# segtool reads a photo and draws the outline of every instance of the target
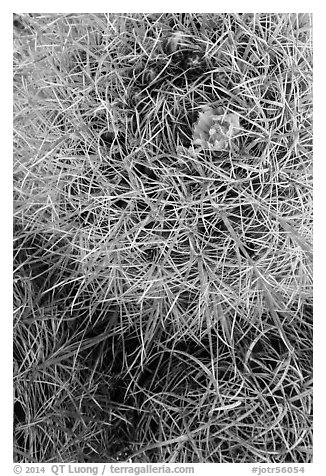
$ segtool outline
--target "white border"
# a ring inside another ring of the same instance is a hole
[[[1,374],[1,416],[0,425],[1,429],[0,460],[2,464],[2,474],[12,474],[12,315],[12,146],[12,48],[7,44],[12,45],[12,12],[19,12],[89,12],[90,6],[93,12],[104,12],[110,6],[110,12],[213,12],[221,8],[221,3],[209,2],[166,1],[162,4],[155,2],[134,2],[118,1],[115,5],[108,2],[70,2],[64,1],[48,2],[34,1],[30,2],[14,1],[9,4],[10,11],[3,11],[5,19],[1,32],[2,56],[1,92],[2,96],[1,132],[2,136],[2,181],[0,189],[1,197],[1,248],[2,252],[1,267],[1,312],[2,326],[0,350]],[[326,308],[323,298],[326,293],[326,271],[325,254],[326,232],[325,228],[326,216],[326,158],[324,141],[326,136],[325,124],[326,118],[325,93],[325,35],[326,31],[324,10],[313,2],[299,1],[294,2],[276,1],[272,3],[227,1],[222,12],[253,12],[257,11],[294,12],[313,12],[314,16],[314,207],[314,262],[315,266],[314,279],[314,315],[315,319],[314,338],[314,396],[315,400],[314,435],[314,464],[305,465],[306,474],[320,475],[325,473],[325,461],[326,457],[325,446],[325,399],[326,395],[325,384],[326,373],[325,336]],[[196,465],[196,474],[208,473],[214,474],[250,474],[251,465],[225,465]]]

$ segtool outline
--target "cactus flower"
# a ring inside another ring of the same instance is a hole
[[[194,127],[193,136],[193,145],[198,146],[204,149],[208,149],[216,151],[222,151],[227,150],[230,140],[236,135],[240,128],[239,117],[237,113],[221,114],[220,108],[217,110],[207,106],[199,113],[199,117]]]

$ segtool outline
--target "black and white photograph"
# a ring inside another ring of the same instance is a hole
[[[99,463],[153,465],[174,463],[182,472],[198,463],[249,463],[257,466],[256,476],[269,466],[288,465],[300,475],[306,463],[313,463],[313,269],[313,13],[16,13],[12,15],[13,57],[13,464],[78,464],[80,469]]]

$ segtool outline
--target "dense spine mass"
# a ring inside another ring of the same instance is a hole
[[[312,123],[312,54],[310,14],[165,14],[22,14],[14,16],[14,403],[15,460],[21,462],[97,462],[127,460],[134,462],[217,462],[304,463],[312,461]]]

